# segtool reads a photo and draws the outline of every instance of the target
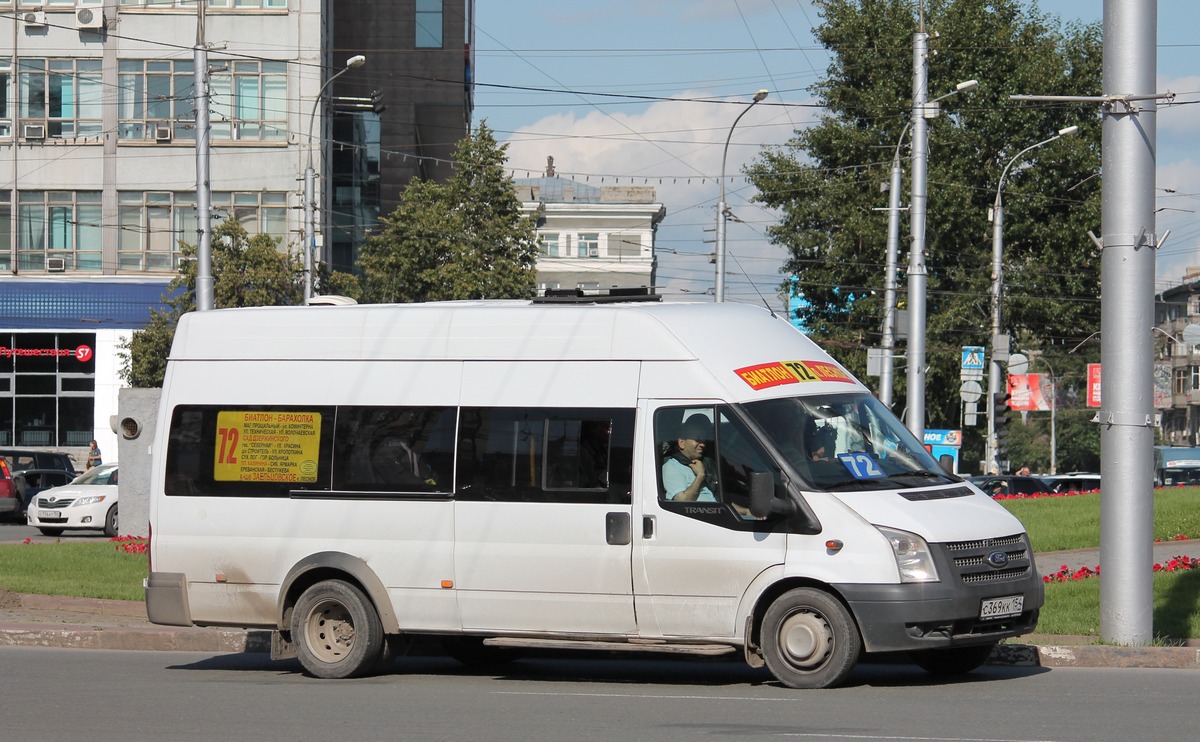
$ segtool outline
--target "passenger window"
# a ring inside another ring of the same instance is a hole
[[[616,409],[463,408],[459,428],[456,495],[459,499],[525,502],[630,503],[632,464],[633,411]]]
[[[451,487],[455,417],[454,407],[338,407],[334,451],[333,484],[334,490],[428,493],[450,493]]]

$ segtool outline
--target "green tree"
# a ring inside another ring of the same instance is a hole
[[[301,304],[303,297],[303,260],[299,255],[280,253],[277,238],[261,234],[251,237],[240,223],[227,219],[214,228],[212,235],[212,267],[214,308]],[[166,362],[179,318],[185,313],[195,310],[198,267],[196,259],[197,247],[184,243],[180,246],[183,257],[179,273],[168,286],[167,310],[152,310],[150,320],[145,328],[135,332],[119,351],[122,362],[121,378],[132,387],[161,387],[166,368]]]
[[[453,156],[453,174],[445,184],[419,179],[413,180],[403,192],[397,210],[382,220],[383,228],[364,242],[358,259],[364,300],[373,303],[489,298],[527,298],[534,295],[537,246],[534,221],[520,214],[521,203],[505,170],[505,145],[498,145],[490,129],[482,122],[476,131],[460,142]]]
[[[979,79],[979,89],[944,100],[942,115],[929,121],[928,199],[926,224],[927,300],[927,355],[926,420],[929,428],[959,427],[959,364],[962,345],[989,345],[992,227],[988,216],[1003,169],[1018,152],[1076,124],[1080,132],[1028,153],[1010,169],[1005,188],[1003,328],[1014,335],[1014,347],[1071,348],[1099,328],[1099,262],[1086,232],[1099,227],[1100,118],[1095,105],[1038,105],[1009,101],[1010,94],[1096,95],[1102,90],[1101,32],[1098,25],[1066,25],[1016,0],[925,0],[925,29],[937,32],[929,65],[929,98],[939,97],[963,80]],[[912,34],[918,29],[915,0],[821,0],[817,38],[833,55],[826,76],[812,87],[827,112],[814,126],[797,131],[787,145],[763,152],[747,171],[763,202],[779,211],[781,221],[769,230],[770,239],[788,250],[784,271],[798,277],[798,290],[809,303],[797,313],[810,334],[859,375],[865,373],[867,349],[881,346],[887,219],[881,190],[912,109]],[[901,232],[900,306],[905,306],[908,229]],[[906,407],[903,365],[897,364],[896,410]],[[983,437],[986,423],[966,434]]]

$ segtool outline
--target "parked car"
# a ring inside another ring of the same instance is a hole
[[[44,490],[69,484],[75,479],[76,474],[60,469],[26,469],[13,472],[12,477],[15,489],[21,505],[19,514],[23,514],[33,496]]]
[[[17,517],[22,511],[21,502],[14,483],[8,463],[4,458],[0,456],[0,519],[9,519]]]
[[[1074,472],[1066,474],[1043,477],[1043,480],[1054,493],[1070,493],[1094,491],[1100,489],[1101,475],[1095,473]]]
[[[67,453],[34,449],[0,448],[0,457],[6,458],[12,472],[34,469],[55,469],[68,472],[73,476],[77,473],[71,458]]]
[[[118,535],[118,467],[116,463],[100,465],[80,475],[66,485],[41,491],[29,502],[26,512],[27,524],[39,529],[46,536],[57,536],[68,530],[100,530],[110,537]]]
[[[1051,494],[1051,490],[1041,479],[1031,476],[1006,475],[971,476],[971,481],[985,493],[995,497],[1000,495],[1011,496],[1031,496]]]

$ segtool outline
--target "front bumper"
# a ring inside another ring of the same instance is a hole
[[[835,584],[855,615],[867,652],[881,652],[932,649],[990,643],[1032,632],[1037,625],[1038,613],[1044,602],[1044,585],[1036,569],[1026,534],[968,542],[930,544],[940,578],[937,583],[875,584]],[[1022,594],[1024,601],[1021,614],[997,619],[980,619],[983,600]],[[1008,562],[1002,567],[989,566],[988,555],[1003,551]]]

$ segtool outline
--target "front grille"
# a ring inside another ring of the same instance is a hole
[[[942,545],[957,577],[964,584],[999,583],[1019,580],[1028,576],[1033,568],[1030,548],[1025,534],[1016,534],[1011,536],[960,542],[948,542]],[[1007,557],[1007,563],[997,567],[990,565],[986,557],[995,552],[1003,552]]]
[[[47,498],[43,498],[39,496],[35,498],[34,502],[36,507],[46,509],[62,509],[67,507],[74,501],[73,498],[67,499],[55,499],[52,501]]]

